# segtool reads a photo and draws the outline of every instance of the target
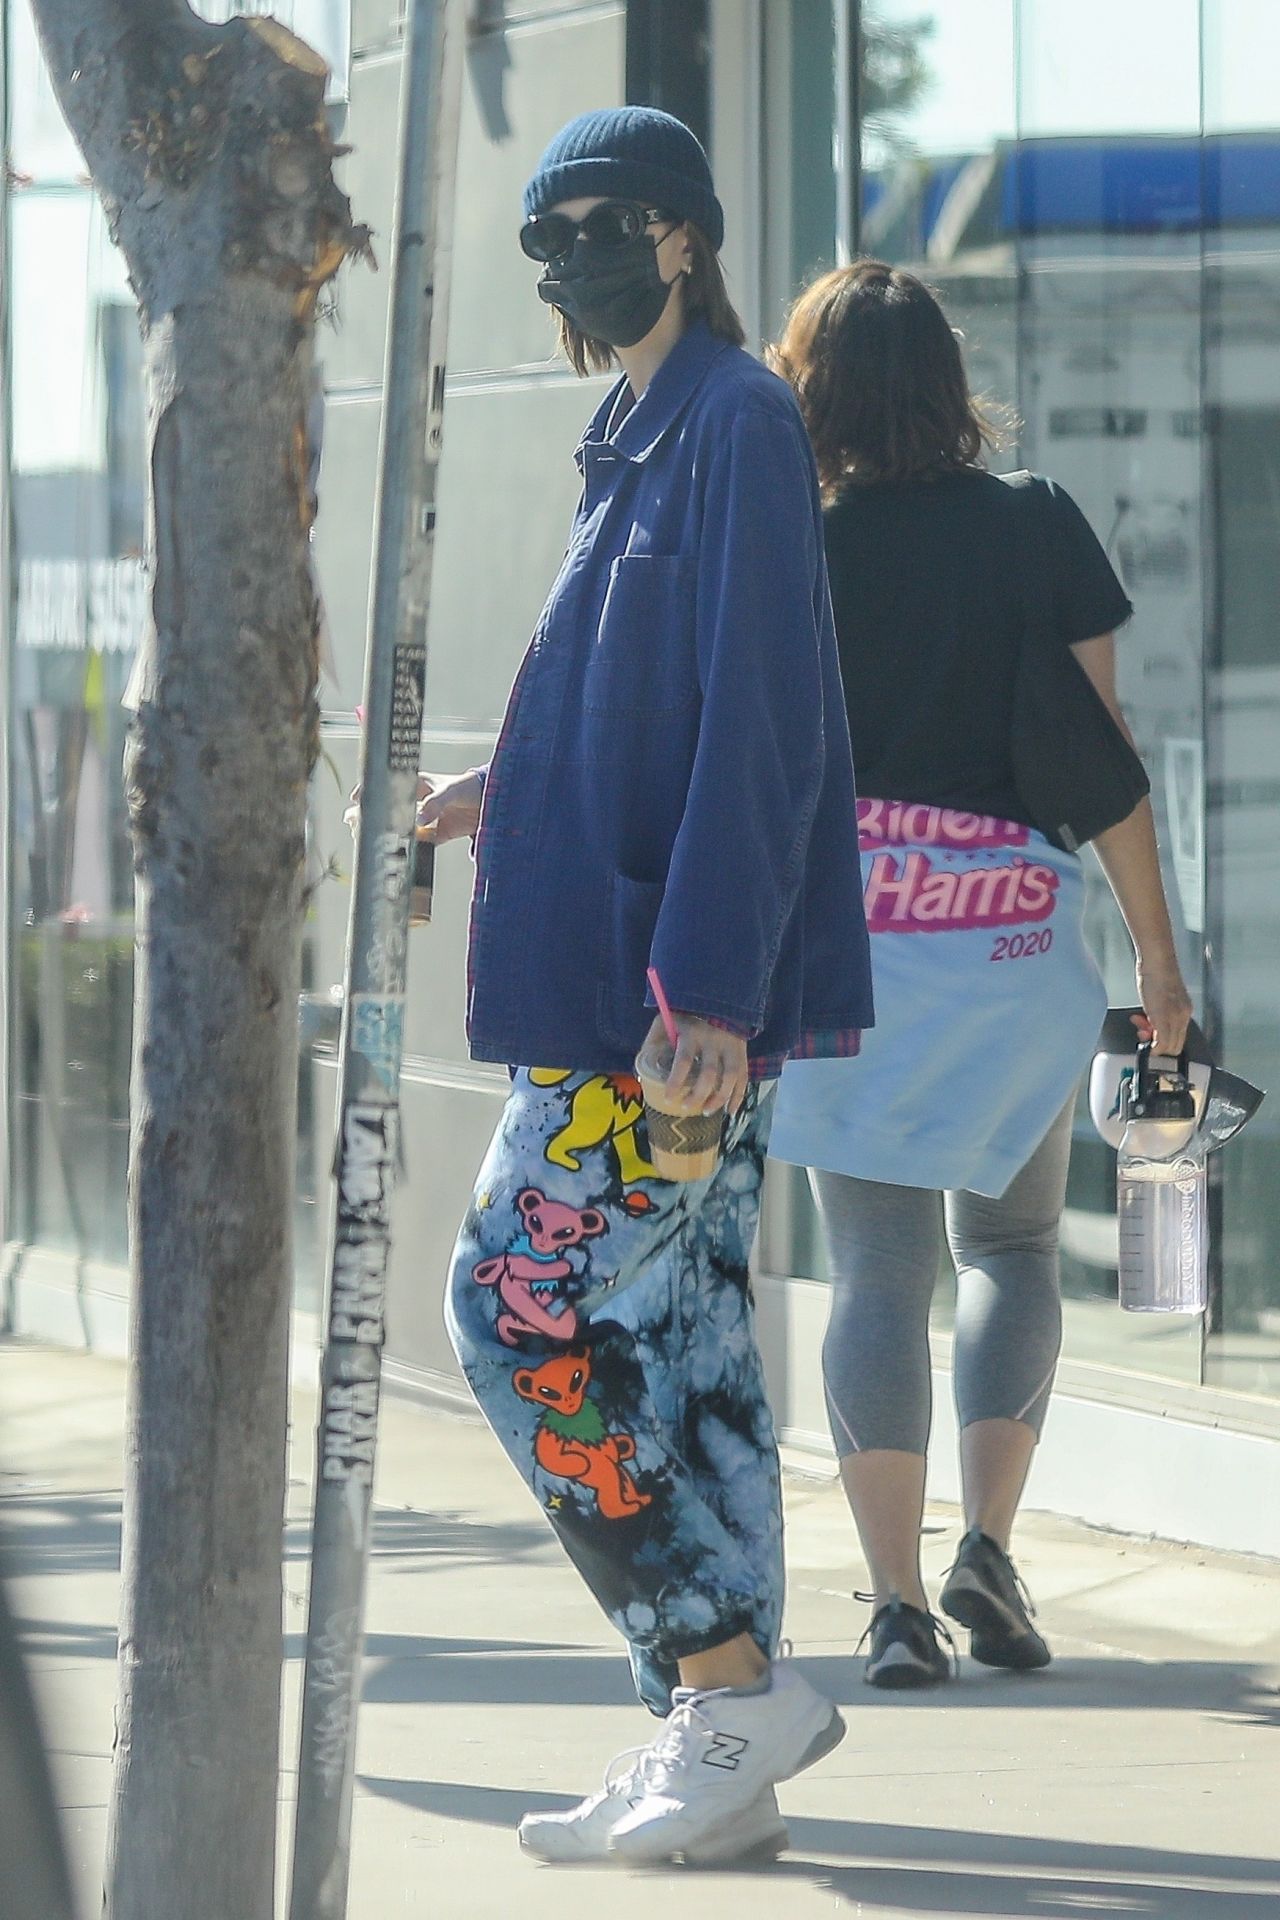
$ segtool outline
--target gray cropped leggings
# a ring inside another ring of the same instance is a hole
[[[925,1453],[932,1411],[928,1317],[940,1261],[943,1226],[958,1279],[953,1353],[954,1387],[960,1427],[991,1417],[1023,1420],[1040,1434],[1062,1342],[1057,1240],[1070,1150],[1072,1100],[1001,1198],[879,1183],[814,1169],[809,1173],[824,1231],[833,1283],[832,1309],[822,1353],[829,1418],[838,1456],[880,1448]]]

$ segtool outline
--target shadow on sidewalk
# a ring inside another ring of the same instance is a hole
[[[544,1643],[372,1634],[365,1644],[364,1700],[405,1704],[566,1704],[626,1706],[635,1702],[626,1661],[619,1652]],[[967,1660],[945,1704],[952,1710],[1008,1709],[1194,1712],[1249,1726],[1280,1726],[1280,1679],[1274,1666],[1215,1660],[1152,1661],[1126,1657],[1060,1656],[1048,1671],[1031,1675],[1002,1674]],[[113,1489],[80,1494],[12,1493],[0,1499],[4,1543],[3,1570],[12,1579],[115,1572],[119,1565],[120,1493]],[[494,1523],[476,1520],[464,1511],[375,1508],[372,1554],[383,1571],[415,1577],[447,1562],[506,1569],[561,1564],[560,1550],[542,1520]],[[23,1638],[30,1651],[72,1659],[115,1657],[115,1633],[105,1622],[20,1618]],[[862,1684],[862,1665],[846,1655],[805,1656],[798,1662],[815,1687],[849,1709],[884,1704]],[[309,1520],[294,1520],[286,1530],[286,1559],[296,1566],[309,1552]],[[935,1694],[897,1695],[895,1712],[937,1712],[943,1704]],[[301,1653],[300,1634],[287,1641],[288,1657]]]
[[[918,1827],[800,1818],[788,1820],[793,1852],[764,1872],[776,1883],[805,1881],[859,1908],[873,1905],[908,1913],[952,1915],[1064,1915],[1097,1912],[1144,1920],[1276,1920],[1280,1861]],[[438,1817],[497,1827],[511,1834],[524,1812],[565,1810],[573,1801],[558,1795],[440,1781],[416,1782],[361,1775],[357,1781],[364,1791]],[[796,1854],[821,1854],[829,1859],[798,1859]],[[1187,1885],[1196,1880],[1218,1883],[1211,1887]],[[675,1878],[649,1870],[651,1880]],[[830,1856],[853,1864],[831,1865]]]
[[[0,1514],[3,1518],[4,1561],[11,1576],[119,1570],[121,1524],[120,1490],[54,1495],[41,1492],[5,1492],[0,1483]],[[556,1564],[560,1556],[552,1533],[539,1521],[495,1523],[477,1522],[462,1512],[379,1507],[375,1508],[371,1552],[374,1560],[440,1558],[506,1565],[535,1560]],[[310,1550],[310,1515],[285,1522],[283,1559],[291,1565],[306,1559]]]
[[[936,1691],[900,1692],[893,1697],[894,1712],[935,1712],[943,1705],[959,1708],[1094,1709],[1109,1711],[1187,1711],[1226,1718],[1246,1725],[1280,1726],[1280,1671],[1275,1666],[1233,1661],[1195,1660],[1149,1660],[1120,1654],[1104,1656],[1057,1655],[1049,1669],[1021,1674],[985,1667],[963,1655],[959,1680],[940,1698]],[[803,1656],[797,1663],[813,1685],[845,1708],[885,1704],[885,1697],[864,1686],[862,1662],[839,1656]]]
[[[1195,1712],[1244,1725],[1280,1726],[1280,1693],[1274,1668],[1215,1661],[1142,1662],[1121,1657],[1061,1657],[1046,1673],[1011,1675],[965,1661],[960,1682],[941,1697],[932,1691],[894,1696],[895,1713],[997,1709]],[[629,1669],[621,1653],[578,1649],[540,1649],[520,1643],[415,1641],[406,1635],[397,1653],[366,1672],[363,1699],[371,1702],[409,1704],[578,1705],[626,1706],[636,1704]],[[885,1707],[885,1697],[864,1687],[861,1664],[847,1657],[801,1657],[796,1663],[815,1687],[847,1709]],[[377,1659],[373,1640],[366,1654]]]
[[[535,1518],[528,1521],[495,1523],[475,1521],[461,1511],[375,1507],[371,1553],[376,1562],[399,1557],[415,1560],[420,1556],[506,1565],[534,1561],[556,1564],[561,1557],[553,1534],[543,1522]],[[289,1521],[285,1527],[285,1563],[305,1561],[310,1551],[311,1515]]]
[[[416,1648],[365,1669],[362,1702],[383,1704],[572,1705],[636,1708],[638,1703],[628,1664],[622,1654],[582,1649],[541,1647],[534,1643],[474,1641],[435,1642],[423,1638]],[[365,1651],[375,1656],[374,1635]]]
[[[0,1502],[4,1571],[8,1577],[116,1571],[119,1561],[121,1499],[118,1489],[57,1496],[39,1492],[5,1493]]]

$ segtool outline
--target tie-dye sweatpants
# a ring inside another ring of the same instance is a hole
[[[776,1651],[783,1597],[782,1530],[777,1450],[755,1337],[748,1271],[776,1082],[755,1086],[728,1127],[722,1161],[709,1181],[685,1184],[660,1181],[649,1164],[639,1087],[628,1076],[520,1069],[482,1168],[455,1250],[445,1313],[455,1350],[482,1410],[593,1593],[629,1644],[638,1692],[654,1713],[667,1713],[678,1660],[749,1632],[769,1657]]]

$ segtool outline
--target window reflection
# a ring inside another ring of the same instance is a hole
[[[1200,65],[1200,0],[1059,0],[1016,0],[1015,23],[1018,70],[1018,128],[1022,138],[1100,136],[1106,139],[1142,134],[1197,133],[1199,125]],[[972,0],[941,1],[946,10],[964,14]]]
[[[1161,8],[1160,58],[1135,27],[1135,10],[1043,0],[975,0],[923,10],[877,0],[870,17],[914,29],[925,65],[912,111],[866,141],[864,244],[926,274],[964,334],[971,380],[978,390],[1014,406],[1022,424],[1009,462],[1053,474],[1079,502],[1110,552],[1137,609],[1119,647],[1121,697],[1151,769],[1165,846],[1178,851],[1166,870],[1187,976],[1196,987],[1203,936],[1203,756],[1199,341],[1201,324],[1198,13],[1192,0]],[[1077,1133],[1063,1237],[1068,1355],[1134,1364],[1192,1379],[1200,1366],[1193,1330],[1141,1327],[1115,1310],[1113,1167],[1082,1114]],[[1091,870],[1088,927],[1115,1002],[1133,998],[1132,950],[1107,888]]]
[[[767,334],[775,333],[797,287],[836,261],[837,200],[834,155],[836,109],[834,12],[830,0],[779,0],[762,11],[763,105],[770,157],[763,181],[763,314]]]
[[[1222,1304],[1206,1360],[1209,1379],[1244,1391],[1280,1393],[1280,1029],[1276,959],[1280,935],[1280,859],[1276,844],[1276,742],[1280,727],[1280,210],[1280,121],[1270,80],[1280,59],[1280,14],[1261,0],[1205,0],[1204,19],[1206,393],[1215,552],[1214,586],[1207,621],[1209,914],[1215,943],[1211,1001],[1224,1057],[1273,1092],[1248,1131],[1220,1157]]]
[[[974,388],[1015,408],[1023,424],[1008,460],[1058,477],[1091,517],[1136,605],[1118,648],[1121,696],[1151,772],[1167,883],[1186,974],[1225,1062],[1280,1089],[1280,1014],[1274,959],[1280,932],[1280,856],[1275,848],[1275,741],[1280,723],[1280,276],[1280,136],[1270,79],[1280,64],[1280,10],[1263,0],[945,0],[865,0],[862,250],[912,266],[936,287],[963,336]],[[1208,1377],[1248,1390],[1280,1392],[1280,1108],[1273,1101],[1218,1164],[1220,1293],[1208,1341]],[[1063,1236],[1068,1355],[1195,1380],[1202,1370],[1198,1329],[1122,1318],[1114,1303],[1113,1163],[1080,1118]],[[1132,949],[1108,891],[1093,872],[1088,925],[1114,1002],[1133,998]],[[790,1180],[774,1212],[786,1222],[793,1271],[820,1276],[802,1188]]]
[[[11,1045],[9,1233],[17,1241],[120,1267],[127,1259],[125,1203],[134,952],[132,857],[121,778],[125,725],[122,703],[146,612],[142,559],[146,492],[141,347],[137,315],[123,265],[57,106],[39,51],[27,0],[8,10],[10,41],[9,355],[12,591],[10,608],[9,788]],[[346,0],[308,0],[311,14],[341,21]],[[303,1218],[316,1211],[302,1194]]]
[[[18,136],[11,216],[12,537],[14,569],[10,754],[11,912],[15,1017],[13,1162],[15,1228],[22,1239],[116,1264],[126,1259],[124,1208],[133,949],[131,859],[119,775],[124,729],[121,707],[144,607],[142,425],[138,328],[121,261],[108,240],[100,208],[81,177],[79,158],[50,118],[57,111],[29,65]],[[15,43],[35,62],[35,44],[18,32]]]

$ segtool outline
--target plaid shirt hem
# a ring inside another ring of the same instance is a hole
[[[749,1058],[748,1071],[750,1080],[756,1082],[779,1077],[788,1059],[853,1058],[860,1052],[862,1033],[860,1028],[803,1031],[795,1046],[788,1052]],[[708,1025],[744,1037],[741,1029],[729,1022],[704,1016]]]

